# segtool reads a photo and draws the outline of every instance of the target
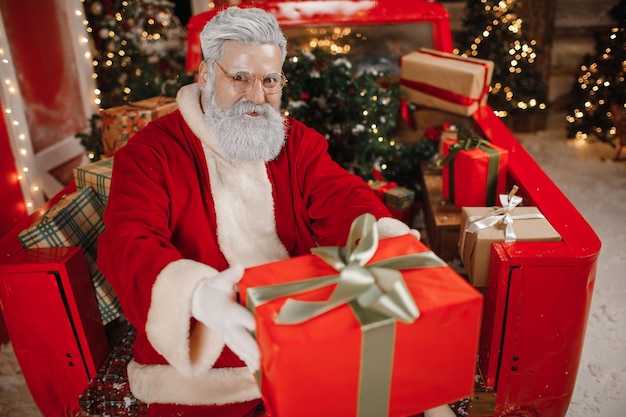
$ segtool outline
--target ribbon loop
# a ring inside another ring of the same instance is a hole
[[[369,213],[358,217],[352,224],[346,246],[342,248],[335,246],[313,248],[312,252],[338,271],[337,275],[315,278],[307,280],[248,289],[248,296],[256,306],[276,298],[299,293],[335,284],[336,286],[328,300],[319,302],[304,301],[288,298],[280,310],[275,322],[279,324],[295,324],[311,319],[342,305],[349,304],[364,310],[374,312],[382,319],[392,318],[409,324],[419,317],[419,310],[406,286],[401,273],[397,269],[419,268],[444,266],[448,265],[432,252],[426,252],[401,256],[366,265],[373,257],[378,247],[378,236],[375,217]]]
[[[501,222],[505,226],[505,237],[504,242],[515,242],[517,239],[513,226],[515,220],[534,219],[546,218],[541,214],[534,214],[514,215],[512,214],[515,208],[520,205],[523,200],[522,197],[515,195],[518,190],[518,186],[513,186],[509,194],[499,194],[499,200],[502,207],[494,207],[493,211],[483,216],[471,216],[466,220],[468,225],[465,229],[461,242],[461,253],[464,253],[465,239],[466,233],[474,233],[482,229],[492,227]]]
[[[457,141],[448,148],[448,152],[444,157],[440,158],[435,162],[436,166],[441,167],[450,163],[461,150],[470,150],[478,148],[488,143],[488,141],[474,134],[468,129],[460,125],[457,129],[457,134],[458,136]]]
[[[376,218],[370,214],[367,214],[357,217],[351,226],[345,250],[345,256],[348,264],[355,262],[362,266],[366,264],[374,255],[378,247],[378,231],[376,227]]]

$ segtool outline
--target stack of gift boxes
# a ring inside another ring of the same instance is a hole
[[[155,119],[176,109],[175,99],[159,96],[137,102],[100,111],[102,122],[102,136],[105,158],[74,169],[73,173],[76,187],[76,191],[62,197],[60,201],[48,210],[34,223],[19,234],[19,238],[25,248],[46,248],[58,246],[76,246],[83,250],[94,288],[103,324],[109,323],[122,316],[122,311],[117,298],[113,290],[97,267],[97,237],[105,228],[102,217],[109,195],[114,157],[114,153],[126,143],[139,129]]]
[[[463,125],[442,133],[439,159],[437,161],[442,173],[442,196],[461,209],[461,217],[458,246],[459,255],[472,285],[482,290],[487,286],[490,251],[492,243],[523,241],[561,241],[560,236],[537,207],[524,207],[522,198],[516,195],[517,187],[513,183],[508,190],[507,177],[508,151],[487,141],[471,129]],[[403,57],[401,63],[401,85],[408,100],[419,105],[462,116],[470,116],[486,104],[493,70],[493,62],[423,48]]]

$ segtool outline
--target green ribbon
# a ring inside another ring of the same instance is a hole
[[[275,319],[276,324],[296,324],[316,317],[340,306],[348,304],[359,322],[363,335],[359,389],[358,416],[363,417],[387,415],[395,338],[395,322],[413,323],[419,316],[419,310],[398,269],[403,269],[446,266],[447,264],[432,252],[425,252],[394,257],[367,265],[378,249],[378,234],[375,217],[369,213],[356,218],[351,227],[346,247],[333,246],[312,248],[313,252],[340,273],[332,276],[314,278],[282,284],[251,288],[247,289],[248,305],[255,307],[280,297],[301,293],[330,285],[337,284],[329,299],[321,302],[304,301],[288,298]]]
[[[485,206],[490,206],[494,204],[496,200],[499,159],[500,154],[497,150],[490,146],[490,142],[474,134],[469,130],[461,126],[458,129],[458,138],[456,142],[448,148],[448,152],[444,157],[440,158],[435,162],[436,166],[441,167],[449,164],[448,171],[448,184],[449,200],[455,203],[454,176],[454,163],[451,163],[460,151],[465,150],[481,149],[488,154],[488,162],[487,181],[485,201]]]

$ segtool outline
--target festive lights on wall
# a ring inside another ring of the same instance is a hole
[[[24,105],[15,71],[10,48],[5,29],[4,20],[0,18],[0,96],[4,113],[5,128],[6,128],[15,162],[16,172],[10,173],[12,181],[19,181],[21,188],[27,213],[31,213],[44,202],[43,190],[41,188],[41,178],[37,170],[34,159],[34,154],[25,113]]]
[[[28,124],[26,118],[26,111],[16,74],[16,70],[4,24],[4,20],[0,18],[0,73],[1,83],[0,90],[5,123],[16,168],[16,173],[11,173],[20,184],[26,210],[29,214],[42,205],[46,198],[45,191],[47,173],[42,171],[38,168],[39,156],[34,153]],[[63,3],[68,13],[62,16],[67,16],[67,20],[64,25],[69,32],[69,37],[74,42],[73,49],[78,78],[76,81],[84,99],[82,103],[85,117],[93,113],[97,108],[94,86],[94,82],[92,78],[91,55],[83,8],[83,0],[58,0]]]
[[[95,80],[92,65],[93,58],[91,48],[88,31],[89,23],[84,12],[84,0],[66,0],[71,11],[72,11],[68,28],[70,30],[71,36],[76,42],[74,54],[78,71],[80,90],[90,96],[83,99],[84,114],[88,116],[98,111],[100,101],[99,97],[100,92],[95,86]]]

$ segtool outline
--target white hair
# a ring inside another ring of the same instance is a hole
[[[276,19],[273,15],[261,9],[255,8],[248,8],[230,7],[220,12],[207,23],[200,34],[200,38],[204,60],[210,65],[221,59],[224,41],[232,41],[252,45],[278,45],[284,63],[287,52],[287,40]]]

